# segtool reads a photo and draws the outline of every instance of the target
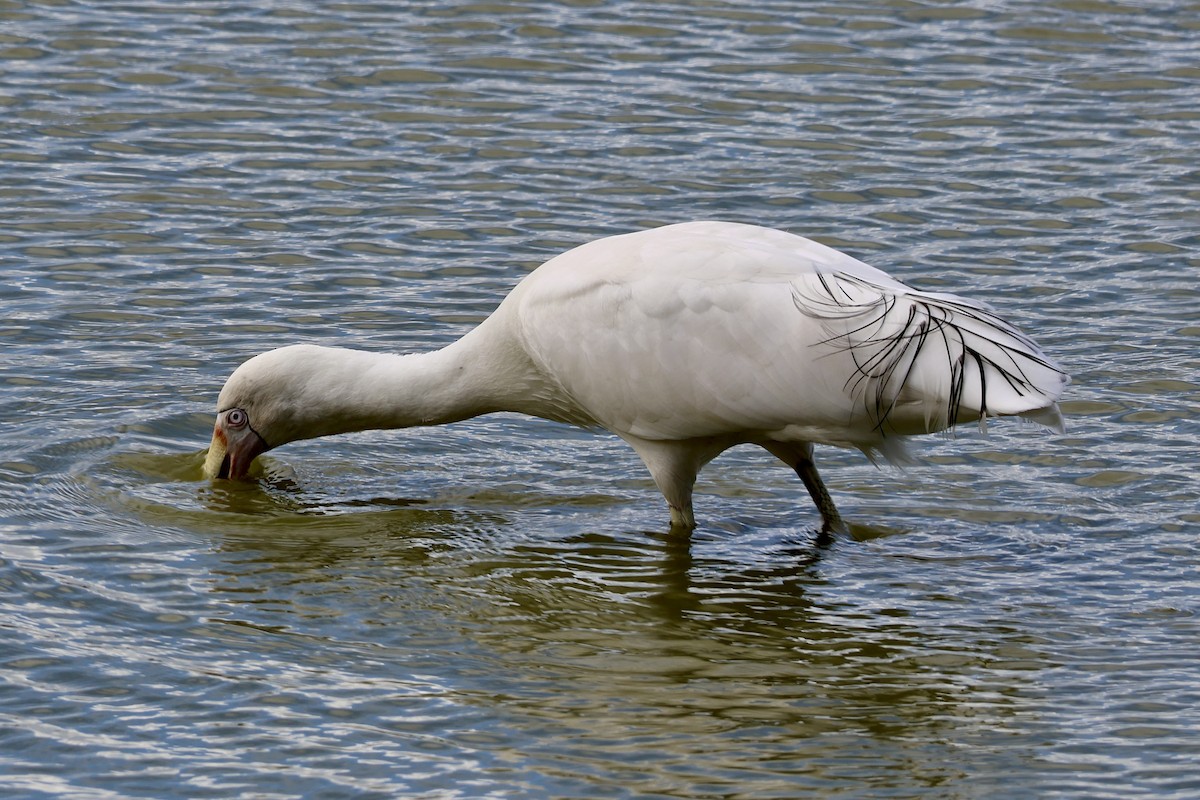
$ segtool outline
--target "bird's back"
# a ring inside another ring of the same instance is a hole
[[[980,304],[950,295],[918,292],[856,259],[807,239],[776,230],[730,223],[699,221],[593,241],[548,261],[523,281],[501,308],[529,358],[578,416],[620,433],[656,441],[718,436],[820,442],[889,453],[888,435],[921,433],[988,416],[1020,413],[1054,423],[1065,376],[1032,342]]]

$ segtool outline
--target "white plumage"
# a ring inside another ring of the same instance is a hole
[[[252,358],[236,370],[222,390],[206,471],[214,477],[242,477],[257,454],[290,441],[350,431],[446,423],[494,411],[513,411],[574,424],[606,428],[625,439],[641,456],[670,505],[673,525],[693,526],[692,490],[699,468],[724,450],[741,443],[759,444],[797,470],[821,512],[826,530],[842,527],[841,520],[811,461],[813,443],[850,447],[894,461],[904,458],[903,437],[1002,414],[1023,416],[1062,430],[1057,401],[1069,378],[1032,341],[980,303],[949,294],[920,292],[843,253],[783,231],[725,222],[693,222],[597,240],[553,258],[522,280],[489,318],[454,344],[434,353],[399,356],[311,346],[284,347]]]

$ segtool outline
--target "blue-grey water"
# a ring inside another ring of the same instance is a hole
[[[0,2],[0,795],[13,798],[923,798],[1200,796],[1200,351],[1200,60],[1200,5],[1184,0],[737,2],[731,0],[324,3],[313,0]],[[921,467],[877,470],[856,453],[819,450],[825,477],[854,530],[827,548],[813,544],[817,516],[796,478],[762,452],[733,450],[702,473],[691,544],[667,535],[665,507],[634,453],[613,438],[513,416],[288,445],[267,458],[268,480],[238,486],[199,478],[217,391],[239,361],[269,347],[301,341],[399,352],[440,347],[479,322],[522,275],[560,250],[602,235],[701,217],[757,222],[816,237],[923,287],[961,292],[994,304],[1072,372],[1065,436],[1011,421],[920,442]]]

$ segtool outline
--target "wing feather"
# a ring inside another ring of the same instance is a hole
[[[894,458],[903,450],[894,434],[923,433],[994,415],[1021,414],[1052,425],[1060,418],[1055,404],[1067,378],[1030,340],[983,305],[949,294],[920,292],[851,257],[817,243],[779,231],[724,223],[692,223],[595,241],[556,257],[531,274],[504,303],[517,315],[520,343],[555,394],[556,418],[592,420],[613,431],[652,440],[723,436],[816,442],[855,447]]]
[[[1052,411],[1067,381],[1066,373],[1045,355],[1032,340],[995,314],[989,307],[951,294],[922,292],[907,287],[898,292],[891,286],[879,286],[861,277],[838,272],[821,275],[818,280],[794,283],[793,301],[805,316],[820,321],[826,332],[823,344],[834,346],[850,365],[844,386],[859,408],[881,432],[920,433],[940,430],[961,422],[978,420],[983,424],[987,417]]]

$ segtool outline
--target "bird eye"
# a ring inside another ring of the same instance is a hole
[[[233,409],[227,413],[226,420],[227,424],[232,427],[238,428],[242,427],[248,423],[248,416],[244,410],[240,409]]]

